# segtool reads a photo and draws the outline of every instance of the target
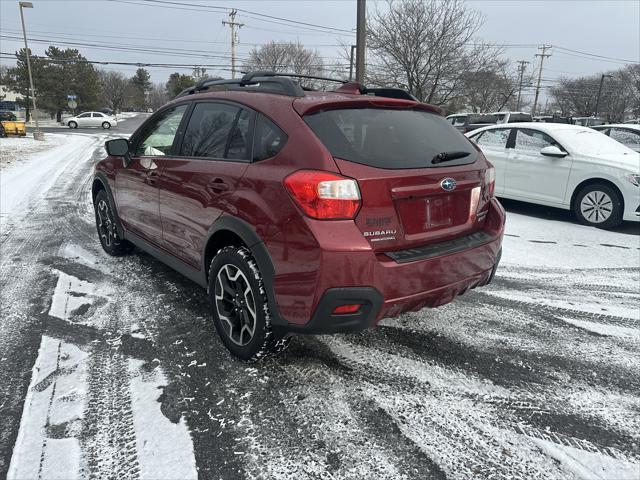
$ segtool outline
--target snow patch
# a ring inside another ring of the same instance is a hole
[[[80,447],[78,439],[66,434],[74,434],[73,430],[65,427],[73,421],[81,421],[86,404],[87,378],[87,354],[75,346],[47,336],[43,336],[25,402],[20,427],[8,473],[8,479],[40,478],[55,479],[74,479],[80,477]],[[57,438],[51,438],[47,431],[58,428]]]
[[[634,328],[624,327],[575,319],[564,317],[558,317],[562,320],[577,327],[602,335],[624,338],[640,339],[640,329]]]
[[[544,440],[531,437],[527,437],[539,447],[542,452],[559,462],[563,468],[573,473],[581,479],[588,480],[602,480],[606,479],[625,480],[637,480],[640,476],[640,464],[619,460],[606,456],[582,450],[572,447],[557,444]]]
[[[134,426],[136,433],[138,460],[140,467],[140,477],[144,479],[198,479],[193,446],[189,431],[183,418],[176,424],[171,423],[162,413],[158,399],[162,392],[161,388],[168,383],[159,366],[150,371],[143,370],[144,361],[135,359],[129,359],[128,363]]]
[[[90,295],[96,295],[96,288],[94,284],[77,278],[55,269],[58,275],[58,281],[52,299],[49,315],[65,320],[69,320],[72,316],[71,313],[75,311],[83,305],[94,303]]]

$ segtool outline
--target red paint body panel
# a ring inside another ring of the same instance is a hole
[[[309,322],[326,291],[338,287],[373,287],[383,296],[383,303],[375,320],[428,306],[433,307],[450,301],[457,295],[486,281],[496,265],[501,247],[505,212],[495,198],[489,198],[483,183],[488,164],[481,153],[474,163],[461,166],[398,170],[381,169],[334,158],[302,119],[301,115],[319,110],[345,107],[416,108],[437,112],[437,108],[411,101],[336,93],[312,93],[297,99],[276,94],[224,91],[192,95],[175,100],[172,104],[218,99],[243,105],[268,117],[288,135],[287,143],[275,157],[254,163],[173,157],[152,157],[155,168],[145,168],[136,157],[126,169],[121,159],[109,157],[98,164],[96,170],[107,177],[124,228],[141,236],[195,270],[202,270],[209,229],[222,216],[234,217],[248,223],[265,246],[275,271],[272,288],[280,316],[292,325],[304,325]],[[321,221],[306,217],[283,186],[283,178],[301,169],[329,171],[356,179],[361,194],[361,207],[354,220]],[[491,237],[485,244],[456,253],[399,264],[384,253],[444,242],[481,231]],[[469,215],[470,191],[477,186],[483,189],[475,217]],[[454,178],[459,187],[451,192],[444,192],[439,183],[446,177]],[[376,231],[393,231],[388,240],[378,240],[369,234]]]

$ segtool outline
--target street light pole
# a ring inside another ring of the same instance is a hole
[[[26,32],[23,12],[23,8],[33,8],[33,3],[25,1],[20,1],[19,3],[21,20],[22,25],[25,48],[30,86],[33,109],[33,117],[35,118],[36,128],[34,135],[34,140],[44,140],[44,135],[40,132],[37,111],[35,93],[30,62],[29,48],[28,48]]]
[[[602,74],[601,77],[595,108],[594,117],[597,117],[599,108],[601,94],[603,86],[604,78],[607,77],[612,78],[612,75]]]

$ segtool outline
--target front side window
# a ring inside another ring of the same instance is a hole
[[[136,156],[162,156],[170,154],[173,143],[182,119],[189,105],[181,105],[166,110],[161,113],[145,131],[137,145],[136,152]]]
[[[184,136],[181,151],[181,156],[237,159],[248,160],[250,148],[249,128],[250,112],[232,105],[219,103],[200,103],[195,106]]]
[[[482,147],[487,147],[497,149],[502,149],[506,148],[507,141],[509,137],[511,130],[509,129],[495,129],[491,130],[487,130],[472,138],[476,144]]]
[[[477,157],[477,152],[464,136],[443,117],[431,112],[418,110],[373,108],[347,108],[323,111],[305,116],[304,120],[334,157],[378,168],[397,169],[427,168],[441,164],[432,162],[439,154],[449,152],[464,153],[453,160],[447,161],[446,166],[453,166],[473,163]]]
[[[610,132],[610,137],[628,147],[636,151],[640,150],[640,132],[634,132],[630,130],[623,129],[617,128],[612,128]]]
[[[538,153],[542,149],[549,146],[558,146],[556,142],[548,135],[540,131],[525,129],[518,129],[516,134],[515,149],[518,150]]]
[[[91,117],[91,113],[84,113],[80,115],[76,118],[86,118]]]
[[[276,125],[270,120],[260,113],[256,121],[254,140],[253,161],[260,161],[275,156],[284,146],[287,140],[286,134]]]

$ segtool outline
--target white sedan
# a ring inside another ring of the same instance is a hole
[[[488,126],[469,132],[466,136],[479,146],[487,158],[495,166],[496,196],[571,210],[581,223],[606,228],[616,227],[622,220],[640,222],[640,154],[628,148],[607,136],[590,128],[574,125],[546,123],[520,123],[514,124]]]
[[[74,129],[80,127],[80,128],[89,127],[101,127],[104,129],[109,129],[118,125],[115,117],[99,112],[84,112],[76,116],[72,117],[65,120],[66,125],[70,128]]]

